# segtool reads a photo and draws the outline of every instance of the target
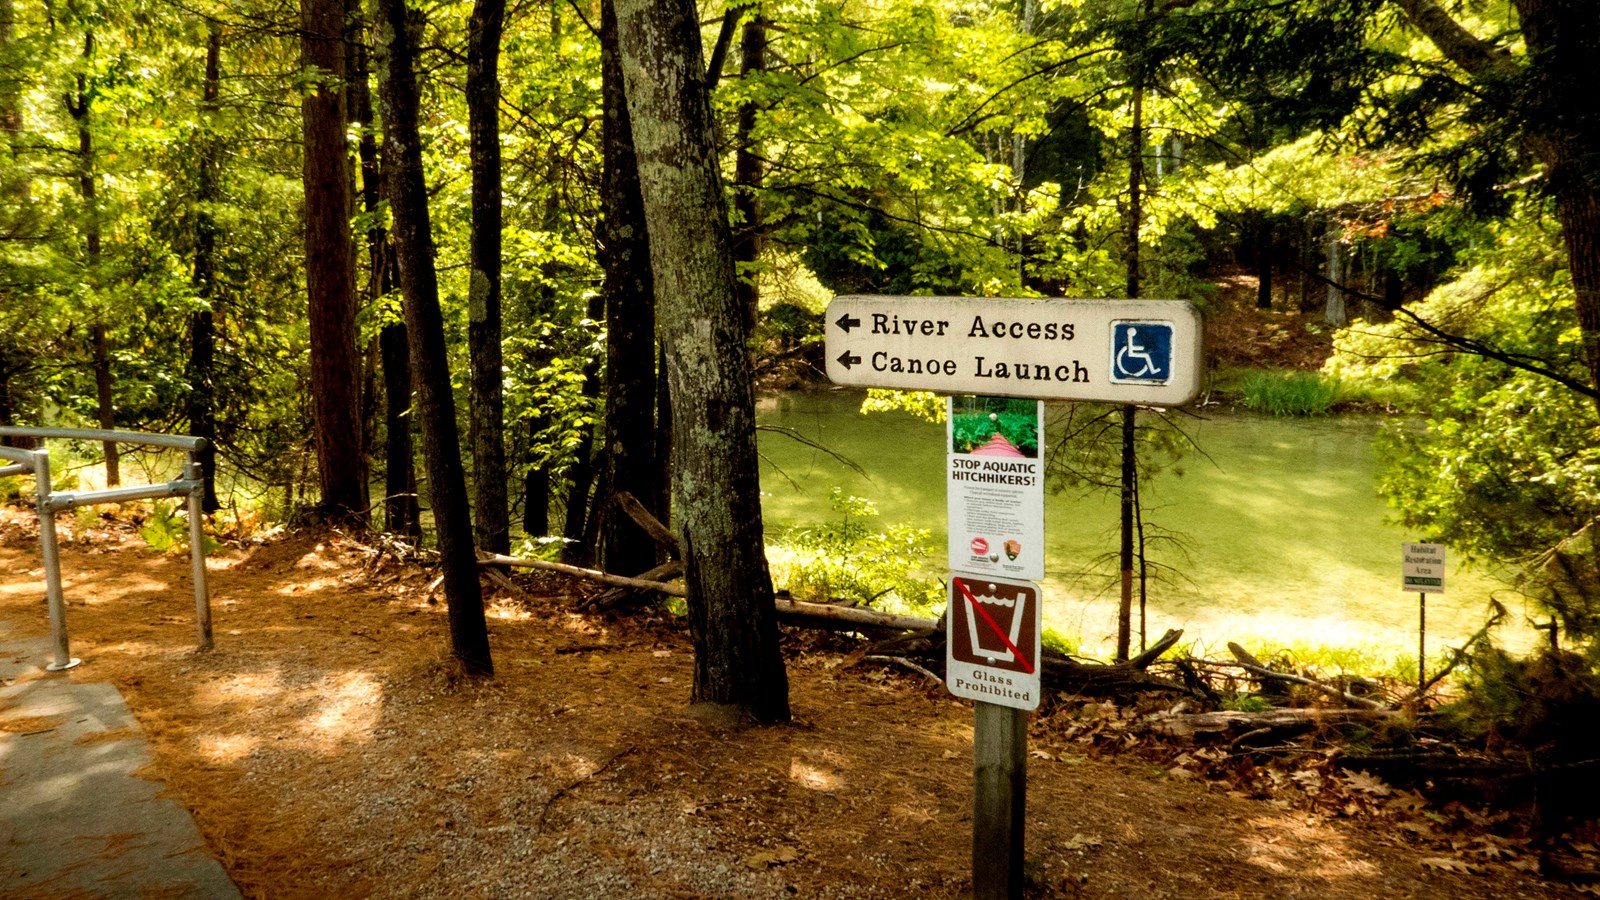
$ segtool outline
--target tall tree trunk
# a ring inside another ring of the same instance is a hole
[[[603,528],[601,542],[604,570],[627,574],[641,573],[656,565],[659,550],[655,541],[615,505],[616,493],[629,492],[661,519],[665,511],[658,504],[662,481],[656,459],[656,356],[655,313],[648,240],[617,41],[615,11],[611,0],[603,0],[601,33],[603,105],[604,111],[601,245],[607,330],[607,386],[605,428],[606,499],[597,506]]]
[[[509,529],[506,460],[503,435],[504,419],[501,293],[502,251],[502,201],[498,63],[505,11],[505,0],[476,0],[469,21],[466,94],[469,122],[472,193],[471,206],[471,264],[468,337],[471,372],[470,440],[474,463],[475,533],[478,544],[484,550],[499,553],[509,552]]]
[[[684,560],[690,630],[696,654],[693,701],[733,707],[759,722],[789,720],[788,683],[779,647],[772,587],[763,545],[751,372],[744,313],[739,305],[726,208],[716,154],[696,8],[692,0],[617,0],[616,8],[627,101],[638,160],[662,333],[667,345],[674,428],[673,496]]]
[[[490,675],[493,669],[479,579],[451,387],[420,143],[419,98],[414,66],[415,46],[406,0],[379,0],[379,52],[383,55],[380,97],[385,128],[384,156],[400,283],[403,294],[427,473],[428,492],[438,538],[453,652],[470,674]]]
[[[87,75],[81,71],[75,77],[76,92],[67,97],[67,108],[73,119],[78,140],[78,181],[83,210],[86,279],[97,313],[90,329],[93,374],[96,386],[98,427],[110,430],[116,427],[112,370],[107,327],[101,318],[99,273],[102,251],[101,217],[97,189],[98,180],[92,126],[94,92],[90,88]],[[120,454],[115,442],[105,441],[103,446],[108,487],[120,485]],[[94,32],[85,31],[82,55],[86,65],[94,57],[96,44]]]
[[[754,132],[761,104],[752,98],[741,105],[738,115],[735,160],[734,219],[740,225],[734,233],[733,251],[736,270],[739,302],[745,316],[745,331],[754,335],[759,313],[759,290],[755,268],[761,249],[764,227],[760,197],[764,176],[764,164],[756,146]],[[750,12],[742,30],[741,45],[741,78],[749,78],[766,70],[768,23],[758,2]]]
[[[304,133],[305,259],[308,294],[312,403],[322,510],[331,517],[365,520],[368,498],[360,413],[360,359],[357,349],[356,309],[350,216],[352,211],[351,176],[347,154],[347,113],[343,88],[347,73],[345,46],[345,9],[342,0],[300,0],[301,66],[314,87],[302,99],[302,120]]]
[[[1600,137],[1600,92],[1594,91],[1594,63],[1600,55],[1600,7],[1589,0],[1515,0],[1531,68],[1530,92],[1536,102],[1538,130],[1530,144],[1546,170],[1561,225],[1591,385],[1600,388],[1600,159],[1596,159],[1596,142]]]
[[[414,456],[411,371],[407,332],[404,322],[386,318],[378,337],[384,399],[385,453],[384,530],[420,542],[422,532]],[[358,143],[363,207],[371,219],[365,236],[370,274],[368,302],[375,307],[394,290],[395,270],[394,250],[380,214],[383,176],[376,136],[370,83],[372,75],[365,36],[351,42],[351,69],[349,86],[352,120],[361,129]]]
[[[5,139],[4,148],[8,164],[0,178],[0,187],[5,189],[9,197],[27,202],[29,191],[26,174],[16,164],[22,130],[22,119],[20,98],[25,82],[21,72],[0,71],[0,133]],[[15,0],[0,0],[0,57],[10,59],[15,52]]]
[[[220,508],[215,486],[216,430],[214,395],[215,324],[213,311],[220,298],[217,290],[216,257],[217,227],[212,207],[219,201],[219,162],[213,121],[219,97],[222,30],[219,20],[209,20],[207,51],[200,109],[202,123],[199,138],[199,161],[197,177],[195,228],[196,245],[191,280],[199,306],[191,316],[191,354],[189,364],[189,394],[188,415],[191,435],[205,439],[207,443],[198,456],[205,484],[202,507],[208,514]]]

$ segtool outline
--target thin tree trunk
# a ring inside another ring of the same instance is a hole
[[[1265,215],[1258,213],[1256,236],[1256,267],[1258,274],[1258,290],[1256,306],[1260,309],[1270,309],[1272,305],[1273,281],[1273,233],[1270,223]]]
[[[206,439],[207,445],[198,455],[205,485],[202,507],[208,514],[220,508],[215,486],[216,424],[213,388],[214,382],[215,332],[214,309],[220,298],[217,291],[216,256],[217,227],[211,207],[219,201],[219,163],[212,119],[216,111],[220,87],[221,23],[212,19],[208,23],[207,52],[200,110],[202,123],[197,177],[195,229],[196,244],[191,281],[200,307],[191,315],[191,354],[189,364],[189,415],[190,435]]]
[[[493,671],[458,437],[438,289],[420,142],[418,91],[414,66],[415,50],[406,0],[380,0],[379,51],[383,55],[380,97],[385,128],[384,161],[389,174],[386,185],[394,221],[394,238],[416,384],[417,408],[421,421],[429,497],[438,538],[453,653],[470,674],[491,675]]]
[[[78,185],[84,209],[85,264],[89,288],[98,314],[90,329],[93,374],[96,386],[97,416],[99,427],[107,430],[116,428],[113,382],[107,327],[98,316],[101,308],[99,273],[102,252],[101,219],[97,191],[98,180],[92,126],[93,98],[86,75],[81,72],[75,76],[76,93],[67,97],[67,109],[74,121],[78,142]],[[103,442],[107,484],[114,487],[120,484],[120,454],[115,442]],[[94,56],[96,44],[94,32],[88,29],[84,36],[82,55],[86,65]]]
[[[574,453],[575,459],[568,472],[569,482],[564,520],[562,558],[566,563],[588,565],[595,561],[594,546],[585,538],[589,531],[590,493],[595,481],[594,430],[593,425],[585,427]],[[584,366],[581,394],[584,410],[593,410],[597,405],[601,384],[600,359],[597,355]],[[590,297],[586,314],[591,321],[597,321],[604,316],[604,298],[600,293]]]
[[[318,74],[301,103],[304,138],[305,246],[312,399],[322,512],[334,517],[365,521],[368,501],[360,412],[360,359],[357,342],[351,214],[351,176],[347,156],[347,112],[343,87],[347,72],[344,36],[346,11],[341,0],[300,0],[302,70]]]
[[[1342,228],[1335,218],[1328,222],[1324,240],[1327,284],[1324,323],[1335,328],[1344,327],[1348,322],[1344,291],[1342,286],[1346,277],[1346,257],[1342,241]]]
[[[764,176],[764,165],[755,145],[754,130],[762,105],[753,99],[741,105],[738,116],[735,159],[734,217],[739,226],[734,233],[733,249],[740,305],[745,315],[745,330],[753,336],[758,321],[760,296],[754,266],[760,255],[764,227],[760,197]],[[741,78],[749,78],[766,70],[767,22],[758,3],[750,12],[742,31],[741,47],[742,53]]]
[[[505,12],[505,0],[475,0],[469,23],[466,94],[469,123],[472,191],[471,264],[468,337],[471,372],[470,439],[474,463],[475,534],[479,548],[491,552],[509,552],[509,528],[504,423],[501,288],[502,259],[502,202],[498,64]]]
[[[603,0],[601,33],[603,105],[604,109],[601,252],[605,275],[603,290],[607,328],[607,386],[605,428],[605,498],[597,505],[603,531],[600,539],[604,570],[629,574],[646,571],[658,562],[658,544],[628,516],[620,514],[613,499],[618,492],[630,493],[660,519],[664,511],[658,502],[662,481],[656,459],[656,356],[655,313],[648,240],[618,48],[615,11],[611,0]]]
[[[754,406],[744,313],[739,304],[727,214],[714,143],[696,8],[692,0],[617,0],[616,9],[627,100],[638,159],[662,331],[666,343],[674,428],[673,496],[684,559],[691,636],[695,650],[693,701],[731,707],[759,722],[789,720],[788,683],[779,647],[772,587],[764,551],[755,436]]]
[[[422,536],[413,438],[412,383],[406,324],[386,317],[377,337],[383,381],[385,437],[385,457],[384,530],[419,542]],[[365,236],[370,274],[368,302],[374,307],[393,291],[396,269],[394,250],[380,214],[383,182],[381,160],[376,137],[370,81],[372,73],[365,39],[352,41],[350,89],[352,120],[359,128],[358,154],[360,159],[362,203],[371,220]]]
[[[1120,593],[1116,642],[1116,660],[1125,662],[1129,657],[1131,641],[1134,573],[1134,505],[1136,470],[1135,422],[1137,409],[1130,404],[1122,407],[1120,503]],[[1142,116],[1144,91],[1143,77],[1141,72],[1135,79],[1132,108],[1133,116],[1130,132],[1130,153],[1128,237],[1129,249],[1126,283],[1128,299],[1137,299],[1141,292],[1140,254],[1144,136]]]

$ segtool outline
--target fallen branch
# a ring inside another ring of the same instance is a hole
[[[944,683],[943,679],[933,672],[908,658],[901,656],[868,655],[862,658],[866,661],[893,663],[909,669],[924,676],[935,686],[942,686]]]
[[[635,523],[655,540],[674,554],[678,554],[680,550],[678,538],[667,526],[662,523],[635,497],[627,491],[619,491],[615,496],[615,501],[629,516]]]
[[[1147,668],[1168,650],[1176,644],[1183,634],[1183,629],[1170,629],[1154,644],[1127,662],[1130,667],[1141,671]]]
[[[541,560],[519,558],[498,554],[480,553],[478,559],[480,566],[504,566],[539,569],[558,572],[573,576],[615,585],[659,591],[675,597],[686,597],[686,589],[680,585],[615,575],[598,570]]]
[[[879,612],[872,610],[802,601],[779,597],[775,601],[779,618],[792,624],[809,625],[815,623],[814,627],[827,627],[858,630],[862,627],[897,632],[921,632],[933,630],[937,624],[934,620]]]
[[[505,573],[494,567],[482,567],[481,572],[487,580],[514,596],[525,598],[530,597],[530,593],[511,580]]]
[[[1440,671],[1428,678],[1419,690],[1414,696],[1420,699],[1426,695],[1427,691],[1450,674],[1463,661],[1467,658],[1469,650],[1483,640],[1489,631],[1498,625],[1507,613],[1505,607],[1496,600],[1491,599],[1492,614],[1482,627],[1460,647],[1452,649],[1452,658]]]
[[[1306,677],[1277,671],[1264,667],[1250,654],[1231,641],[1228,646],[1238,660],[1235,665],[1258,677],[1302,685],[1331,697],[1338,698],[1353,706],[1371,710],[1386,709],[1385,705],[1369,698],[1359,697],[1341,689]]]
[[[610,610],[623,605],[628,601],[640,599],[649,596],[648,591],[630,587],[614,587],[581,603],[578,609],[585,610]],[[633,577],[640,580],[652,582],[668,582],[682,575],[683,569],[681,561],[670,560]]]

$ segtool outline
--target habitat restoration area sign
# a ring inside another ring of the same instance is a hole
[[[1443,593],[1445,589],[1445,548],[1443,544],[1403,542],[1402,589],[1416,593]]]
[[[826,314],[826,361],[828,378],[837,384],[1028,398],[1085,400],[1158,406],[1181,406],[1197,397],[1202,383],[1201,318],[1186,301],[840,296],[831,301]]]

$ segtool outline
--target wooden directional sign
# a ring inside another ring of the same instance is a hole
[[[1048,399],[1072,399],[1161,406],[1183,405],[1198,395],[1201,384],[1201,318],[1188,302],[1159,300],[1043,300],[934,297],[839,296],[829,306],[826,316],[827,375],[836,384]]]

